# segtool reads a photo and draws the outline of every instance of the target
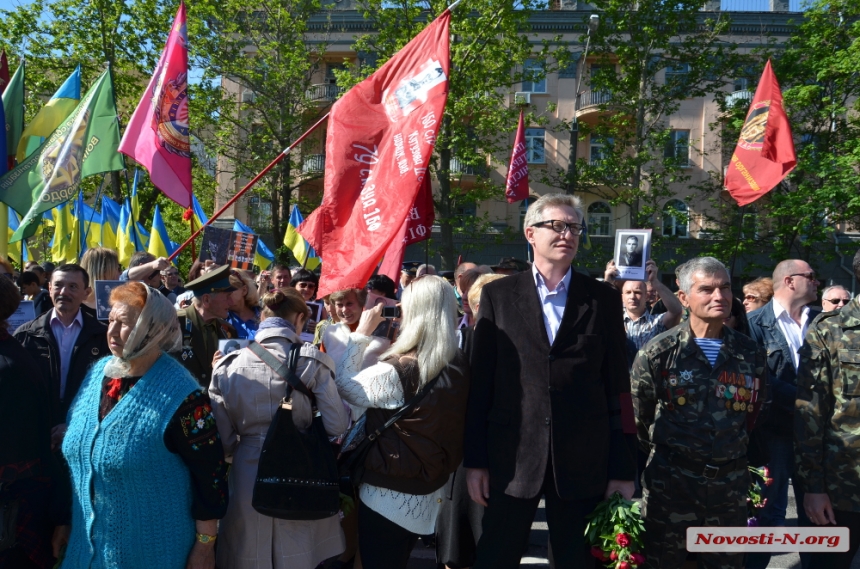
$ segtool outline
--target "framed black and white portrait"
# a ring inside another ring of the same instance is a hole
[[[616,229],[615,253],[614,260],[619,274],[617,278],[625,280],[647,280],[645,266],[650,256],[651,240],[651,229]]]
[[[97,319],[102,320],[108,320],[111,309],[110,299],[111,291],[121,285],[128,284],[129,281],[116,281],[98,280],[93,283],[95,294]]]

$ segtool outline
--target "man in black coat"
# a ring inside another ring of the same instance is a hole
[[[483,288],[474,339],[472,378],[467,416],[464,458],[470,497],[486,507],[475,569],[518,568],[540,498],[544,495],[555,564],[558,569],[593,567],[594,561],[584,540],[585,518],[603,498],[618,490],[628,500],[633,495],[636,470],[636,439],[620,295],[616,289],[571,270],[582,229],[581,201],[573,196],[555,194],[543,196],[530,206],[525,218],[525,234],[535,253],[533,270],[489,283]]]
[[[35,319],[20,326],[13,334],[36,361],[49,388],[49,405],[52,429],[52,448],[58,450],[66,429],[66,417],[71,403],[78,391],[90,366],[97,360],[110,354],[107,344],[106,326],[80,308],[82,301],[88,297],[90,290],[89,277],[83,268],[75,264],[65,264],[54,270],[50,284],[54,307]]]

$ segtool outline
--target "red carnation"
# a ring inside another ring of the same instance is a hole
[[[615,561],[617,560],[618,556],[617,552],[613,550],[610,554],[610,560]]]
[[[593,546],[591,549],[591,555],[597,559],[601,561],[606,561],[606,556],[604,551],[598,546]]]
[[[766,466],[764,466],[763,469],[763,477],[766,479],[770,477],[769,470],[770,469]]]
[[[629,546],[631,542],[629,535],[625,533],[620,533],[616,535],[615,540],[617,544],[623,548],[625,548]]]
[[[627,562],[625,561],[621,561],[616,565],[616,569],[631,569],[631,565]]]
[[[635,565],[640,565],[644,563],[646,558],[641,552],[635,552],[630,554],[630,561]]]
[[[182,216],[184,221],[188,221],[192,218],[193,214],[193,209],[189,207],[189,208],[184,211]]]

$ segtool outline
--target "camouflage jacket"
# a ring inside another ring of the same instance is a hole
[[[657,446],[678,452],[688,459],[717,462],[730,461],[746,455],[748,435],[765,400],[767,377],[765,352],[748,337],[724,326],[722,336],[723,341],[715,365],[711,366],[704,353],[696,343],[688,321],[652,339],[638,354],[633,365],[631,378],[638,435],[646,450]]]
[[[834,510],[860,511],[860,413],[860,306],[856,297],[839,311],[820,314],[809,327],[804,343],[799,352],[800,357],[794,418],[795,448],[797,468],[794,478],[806,492],[829,494]]]

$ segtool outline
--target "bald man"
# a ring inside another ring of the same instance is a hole
[[[773,273],[773,299],[761,308],[748,314],[751,337],[767,351],[768,374],[773,401],[770,411],[756,436],[760,436],[770,453],[769,468],[773,483],[765,488],[763,494],[768,500],[759,517],[761,526],[783,526],[785,522],[789,479],[793,474],[795,465],[793,431],[793,418],[797,389],[796,384],[799,354],[808,326],[820,311],[807,305],[817,300],[817,289],[819,282],[813,269],[806,261],[792,259],[779,262]],[[747,555],[746,568],[751,569],[768,567],[770,553],[751,553]],[[810,525],[802,508],[798,508],[799,526]],[[803,490],[794,485],[795,496],[798,504],[803,504]]]

